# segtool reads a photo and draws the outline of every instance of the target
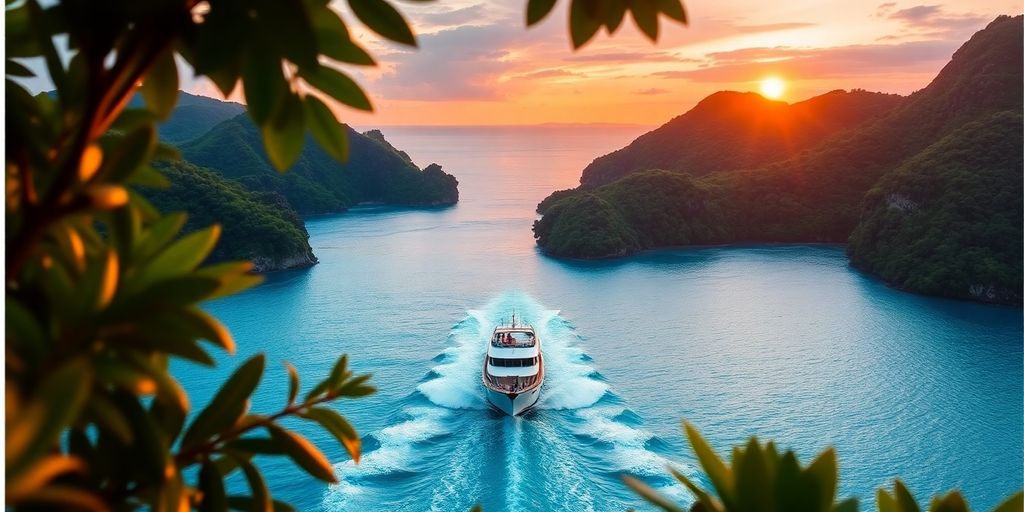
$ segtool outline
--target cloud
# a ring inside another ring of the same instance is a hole
[[[483,4],[476,4],[465,7],[440,11],[422,13],[416,16],[417,21],[421,22],[416,26],[421,27],[424,25],[448,27],[468,25],[478,25],[487,24],[487,17],[488,11]]]
[[[571,55],[563,58],[564,61],[573,62],[598,63],[619,63],[642,62],[702,62],[698,59],[686,58],[667,52],[666,51],[651,51],[619,52],[585,53]]]
[[[900,22],[907,33],[921,35],[935,38],[963,39],[983,27],[989,20],[989,16],[967,13],[955,14],[946,12],[941,5],[919,5],[902,9],[887,14],[887,18]]]
[[[578,76],[584,76],[580,73],[560,68],[550,68],[518,75],[514,78],[525,79],[538,79],[559,77]]]
[[[660,95],[669,93],[670,91],[666,89],[658,88],[649,88],[645,89],[633,91],[633,94],[640,95]]]
[[[885,16],[894,8],[896,7],[896,2],[887,2],[879,5],[876,9],[876,16],[880,17]]]
[[[817,23],[795,22],[787,22],[783,23],[764,24],[754,25],[733,25],[734,30],[740,33],[753,33],[770,32],[803,28],[807,28],[817,26]]]
[[[418,51],[397,53],[388,56],[386,64],[391,70],[383,73],[372,88],[387,99],[435,101],[456,100],[495,100],[501,97],[496,86],[498,78],[513,67],[509,60],[518,28],[497,25],[485,26],[474,26],[466,25],[424,35],[419,38],[420,47]]]
[[[653,75],[664,78],[679,78],[709,83],[746,82],[757,79],[766,74],[780,74],[791,79],[841,78],[845,77],[900,72],[933,72],[936,66],[949,59],[959,43],[934,40],[889,44],[855,45],[823,48],[763,47],[747,48],[707,54],[711,64],[699,69],[657,72]]]

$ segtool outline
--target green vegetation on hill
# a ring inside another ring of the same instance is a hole
[[[830,138],[817,147],[755,169],[720,171],[694,178],[689,188],[682,187],[665,172],[642,172],[643,180],[626,178],[590,192],[584,188],[556,192],[537,207],[543,218],[534,224],[537,242],[552,256],[607,257],[659,246],[704,243],[756,242],[846,242],[860,221],[864,196],[884,176],[967,124],[992,118],[999,113],[1022,111],[1022,17],[1001,16],[963,45],[929,86],[904,100],[900,106],[881,118]],[[969,276],[989,276],[990,282],[970,284],[1009,286],[1017,291],[1015,300],[1002,292],[967,294],[962,285],[945,278],[910,279],[908,274],[885,271],[889,263],[877,261],[863,266],[911,290],[953,296],[968,296],[988,300],[1019,302],[1020,267],[999,267],[990,262],[1004,262],[1019,251],[1020,237],[988,236],[972,239],[970,234],[949,244],[950,255],[971,248]],[[971,193],[944,192],[943,198],[954,203],[944,210],[928,210],[937,215],[972,207],[968,201],[989,196],[992,210],[1004,212],[1020,233],[1019,196],[1002,194],[984,173],[936,178],[936,187],[962,188],[960,180],[978,181]],[[687,205],[687,218],[668,223],[651,223],[653,214],[670,210],[661,199],[637,203],[645,213],[630,212],[633,207],[616,203],[623,198],[644,197],[641,189],[678,191],[669,201]],[[609,203],[599,211],[604,219],[623,219],[610,236],[593,234],[607,243],[583,242],[584,234],[572,226],[584,225],[578,217],[593,219],[598,210],[578,198],[591,192]],[[972,169],[977,157],[966,151],[949,150],[941,157],[949,170]],[[1001,140],[985,150],[979,143],[977,151],[1004,151],[998,156],[1020,165],[1021,153],[1010,140]],[[924,266],[925,252],[892,252],[883,254],[909,259],[891,268]],[[993,133],[989,137],[1020,138],[1020,129]],[[963,227],[951,220],[940,220],[935,225]],[[907,230],[900,237],[920,235],[921,231]],[[875,217],[869,210],[864,219]]]
[[[966,125],[933,145],[884,177],[865,197],[861,222],[851,235],[848,252],[853,263],[898,286],[932,294],[1020,304],[1022,285],[1024,196],[1022,164],[1022,118],[1020,112],[1003,112]]]
[[[175,107],[168,118],[160,122],[158,126],[158,132],[160,139],[172,144],[178,144],[195,138],[205,133],[214,126],[226,120],[239,115],[245,112],[245,107],[238,103],[219,100],[203,96],[190,94],[179,90]],[[144,104],[141,95],[137,94],[129,104],[133,107],[139,107]]]
[[[651,169],[676,170],[698,176],[720,171],[731,171],[756,167],[796,154],[821,142],[830,136],[859,126],[891,111],[905,100],[902,96],[856,90],[848,92],[837,90],[792,105],[767,99],[755,93],[723,91],[708,96],[692,109],[656,129],[641,136],[624,148],[598,158],[585,168],[581,177],[581,185],[585,188],[603,185],[636,171]]]
[[[302,215],[336,212],[366,202],[416,206],[432,206],[453,204],[458,201],[457,180],[434,163],[421,171],[414,166],[407,155],[387,143],[379,132],[363,135],[346,126],[349,152],[347,162],[339,163],[312,140],[307,140],[296,163],[284,174],[277,172],[266,155],[259,130],[246,116],[242,115],[223,122],[201,137],[181,145],[182,154],[187,160],[216,171],[225,177],[237,180],[252,190],[280,193]]]
[[[185,162],[177,161],[161,163],[159,168],[172,185],[168,188],[139,190],[162,212],[185,211],[189,213],[184,232],[192,232],[218,222],[222,227],[222,233],[209,261],[252,260],[257,271],[272,270],[309,266],[317,262],[308,242],[309,236],[300,218],[281,196],[269,193],[252,192],[212,171]]]
[[[539,244],[551,253],[568,257],[609,257],[625,255],[647,247],[711,243],[726,238],[726,227],[722,213],[714,202],[715,194],[712,188],[701,180],[681,173],[659,170],[635,173],[611,184],[571,196],[550,207],[542,218],[535,222],[534,228]]]

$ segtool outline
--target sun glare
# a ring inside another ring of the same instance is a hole
[[[774,77],[768,77],[762,80],[760,86],[762,95],[771,99],[779,99],[784,93],[786,85],[782,79],[772,76]]]

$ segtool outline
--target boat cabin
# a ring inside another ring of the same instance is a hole
[[[532,347],[536,345],[536,336],[534,331],[530,328],[521,327],[517,328],[510,327],[508,328],[499,328],[495,329],[491,342],[492,347]]]
[[[506,327],[495,328],[487,353],[485,377],[490,385],[505,392],[517,392],[533,387],[541,378],[541,355],[534,330],[528,326],[520,326]]]

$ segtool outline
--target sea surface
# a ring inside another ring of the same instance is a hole
[[[615,261],[581,262],[550,259],[536,250],[531,233],[535,204],[553,190],[574,186],[584,165],[642,133],[642,128],[387,128],[383,133],[422,166],[436,161],[460,180],[461,202],[455,207],[428,210],[371,208],[307,220],[310,241],[321,263],[310,269],[271,274],[262,286],[207,306],[234,332],[240,354],[221,357],[215,370],[177,363],[174,370],[199,405],[205,403],[228,373],[250,354],[267,353],[268,369],[251,409],[268,413],[282,408],[288,384],[283,361],[296,365],[307,389],[327,374],[338,355],[348,353],[356,372],[372,373],[377,395],[335,403],[363,435],[364,454],[358,466],[323,432],[298,420],[287,423],[318,443],[335,465],[341,483],[327,487],[284,460],[259,460],[274,495],[306,511],[462,511],[479,502],[488,511],[553,510],[622,510],[642,503],[621,484],[621,475],[636,475],[684,503],[691,497],[665,474],[669,464],[704,482],[680,429],[681,418],[694,423],[721,453],[754,434],[796,451],[805,464],[824,447],[835,446],[840,457],[840,494],[862,498],[862,510],[873,510],[874,490],[900,476],[921,499],[943,490],[961,489],[977,510],[987,510],[1022,485],[1023,399],[1021,310],[923,297],[895,290],[848,266],[842,247],[789,245],[664,250]],[[487,408],[479,382],[484,344],[495,324],[513,312],[539,329],[547,366],[547,379],[538,408],[521,418],[506,417]],[[231,481],[232,492],[246,492],[243,479]]]

